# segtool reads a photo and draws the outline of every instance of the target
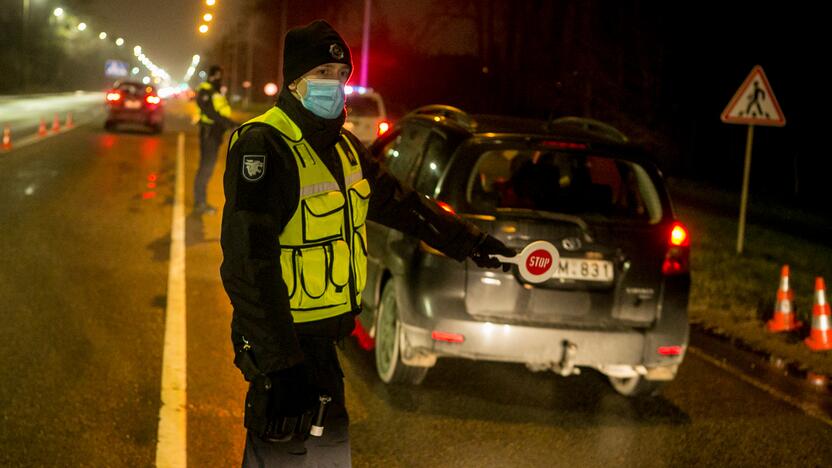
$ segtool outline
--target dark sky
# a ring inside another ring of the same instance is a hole
[[[92,29],[122,36],[130,48],[137,44],[142,46],[145,53],[157,64],[168,70],[174,79],[181,77],[189,65],[192,55],[207,50],[218,34],[223,32],[229,18],[240,13],[241,0],[218,0],[214,8],[205,7],[205,0],[70,0],[70,8],[89,23]],[[433,0],[373,0],[373,19],[381,19],[389,24],[394,39],[407,44],[415,26],[416,13],[428,10]],[[429,52],[440,50],[450,53],[461,54],[474,52],[475,45],[467,24],[461,28],[444,24],[442,35],[424,37],[415,45],[417,49]],[[344,37],[359,39],[363,10],[363,1],[350,0],[356,6],[354,14],[348,14],[349,24],[342,25]],[[212,31],[206,36],[200,35],[196,30],[202,14],[214,10],[215,18]]]

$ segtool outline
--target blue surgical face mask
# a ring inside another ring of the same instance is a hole
[[[344,86],[339,80],[331,79],[314,79],[306,78],[306,93],[301,98],[302,105],[312,113],[324,119],[333,119],[339,116],[344,109],[345,103],[345,97]]]

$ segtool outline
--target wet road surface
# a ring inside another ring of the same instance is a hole
[[[242,403],[245,385],[233,364],[229,339],[230,305],[219,280],[219,216],[192,216],[190,187],[198,162],[196,131],[181,103],[168,105],[167,130],[160,136],[138,131],[104,132],[102,119],[0,156],[0,357],[0,466],[154,466],[156,454],[177,134],[185,132],[186,189],[187,411],[187,459],[191,467],[239,466],[243,446]],[[765,392],[695,354],[689,354],[676,380],[653,400],[630,400],[614,393],[599,374],[591,371],[566,379],[549,374],[528,372],[522,365],[441,360],[419,387],[385,386],[375,377],[372,356],[348,341],[342,352],[350,414],[354,466],[690,466],[832,466],[832,427]],[[221,160],[211,182],[209,202],[222,206]]]

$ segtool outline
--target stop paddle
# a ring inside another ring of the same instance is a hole
[[[547,241],[538,240],[533,242],[528,245],[517,255],[513,257],[508,257],[497,255],[492,256],[503,263],[508,263],[517,265],[521,276],[525,281],[532,283],[541,283],[546,281],[554,276],[559,258],[559,253],[556,247]]]

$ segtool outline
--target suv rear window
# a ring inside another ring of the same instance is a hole
[[[367,96],[355,95],[351,95],[347,97],[346,103],[347,109],[347,114],[354,117],[376,117],[380,115],[380,111],[378,103],[374,98]]]
[[[543,149],[494,149],[483,152],[475,165],[468,184],[467,199],[476,210],[493,211],[498,208],[513,208],[528,209],[605,219],[644,221],[655,224],[662,219],[662,209],[657,190],[645,169],[636,163],[607,156]]]

